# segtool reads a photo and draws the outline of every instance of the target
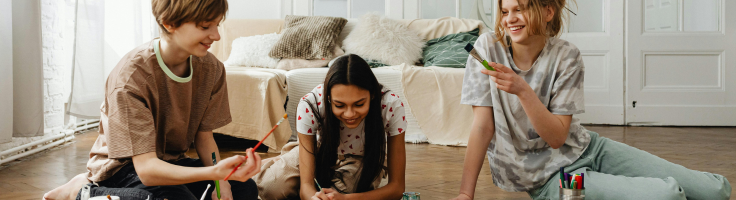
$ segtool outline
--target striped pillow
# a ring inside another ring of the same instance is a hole
[[[319,59],[330,59],[334,57],[333,53],[333,49],[336,44],[336,40],[347,22],[345,18],[320,16],[301,16],[287,15],[285,19],[285,29],[282,36],[269,53],[269,57],[277,58]]]

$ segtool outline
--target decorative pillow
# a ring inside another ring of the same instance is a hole
[[[277,65],[276,69],[280,69],[289,71],[290,70],[304,68],[316,68],[328,66],[330,59],[318,59],[312,60],[300,59],[284,58],[279,61]],[[344,53],[340,46],[336,45],[333,49],[333,56],[338,57],[344,54]]]
[[[350,53],[358,55],[367,60],[372,59],[390,65],[398,65],[403,63],[410,64],[414,64],[420,60],[422,56],[422,49],[426,43],[415,32],[408,29],[404,24],[384,16],[380,16],[374,13],[369,13],[362,16],[359,23],[343,42],[346,53]]]
[[[343,42],[345,39],[352,31],[357,25],[359,21],[359,19],[353,18],[349,18],[346,24],[340,34],[338,38],[337,42],[339,45],[344,47]]]
[[[224,62],[225,65],[236,66],[262,67],[265,68],[275,68],[279,60],[268,56],[268,53],[277,42],[281,36],[280,34],[272,33],[270,34],[260,35],[245,37],[241,37],[233,40],[232,49],[227,61]]]
[[[424,50],[423,57],[424,66],[437,66],[441,67],[464,68],[466,64],[469,54],[464,48],[468,43],[474,44],[479,35],[479,28],[469,32],[451,34],[438,38],[427,41],[427,46]]]
[[[281,38],[269,53],[269,56],[276,58],[290,58],[313,59],[324,59],[332,58],[333,54],[333,49],[337,42],[335,42],[347,21],[346,19],[337,17],[315,16],[301,16],[287,15],[285,19],[285,29]]]

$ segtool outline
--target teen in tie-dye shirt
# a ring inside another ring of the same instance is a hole
[[[474,46],[479,55],[488,61],[497,71],[485,70],[483,65],[472,57],[468,58],[463,85],[461,103],[473,106],[474,117],[472,130],[466,154],[460,193],[455,199],[473,199],[477,180],[484,154],[488,156],[494,184],[507,191],[527,191],[533,199],[559,199],[559,167],[565,167],[565,173],[584,173],[587,199],[686,199],[728,199],[731,188],[728,181],[720,175],[690,170],[624,144],[616,142],[585,129],[573,115],[584,113],[584,66],[581,52],[569,42],[556,38],[563,26],[561,16],[566,6],[566,0],[500,0],[495,35],[487,33],[480,36]]]

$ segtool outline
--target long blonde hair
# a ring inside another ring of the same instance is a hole
[[[519,8],[523,11],[526,22],[527,21],[530,35],[544,35],[548,37],[558,37],[560,32],[565,25],[565,22],[569,17],[568,13],[563,11],[566,7],[568,3],[568,0],[527,0],[529,1],[525,4],[519,3]],[[501,8],[502,8],[502,0],[498,0],[498,6],[495,25],[495,34],[497,41],[500,41],[505,46],[509,45],[504,40],[506,33],[503,27],[502,20],[503,16]],[[543,29],[541,25],[545,23],[543,10],[549,5],[554,11],[554,15],[552,20],[546,23],[546,29]],[[577,5],[575,0],[570,0],[569,1]]]

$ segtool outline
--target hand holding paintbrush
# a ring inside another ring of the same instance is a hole
[[[252,151],[247,151],[249,154],[246,155],[246,158],[252,158],[253,151],[259,147],[263,142],[283,121],[283,120],[287,118],[289,116],[286,114],[284,114],[282,119],[280,119],[277,123],[261,141],[258,142],[252,150],[250,149],[248,149]],[[243,163],[241,163],[237,166],[236,166],[230,174],[226,176],[224,180],[227,181],[233,173],[235,173],[238,169]],[[260,157],[258,157],[258,166],[260,166]],[[258,156],[257,153],[256,156]],[[257,170],[260,171],[260,169]]]

